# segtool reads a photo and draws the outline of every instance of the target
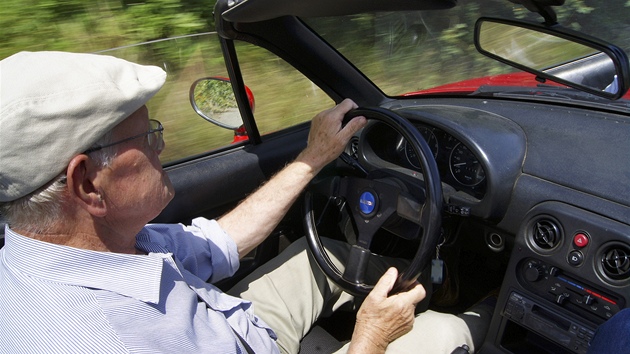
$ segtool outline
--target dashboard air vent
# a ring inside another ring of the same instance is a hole
[[[532,228],[532,240],[534,244],[542,250],[550,250],[556,247],[560,243],[561,239],[561,229],[555,221],[546,218],[542,218],[534,222]]]
[[[359,138],[353,137],[347,147],[347,151],[346,151],[353,159],[358,160]]]
[[[630,247],[624,244],[617,244],[606,247],[601,255],[601,264],[603,273],[612,280],[625,280],[630,278]]]

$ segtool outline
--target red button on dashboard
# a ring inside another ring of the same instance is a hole
[[[589,239],[587,235],[583,233],[577,233],[574,237],[573,241],[575,246],[582,248],[588,245],[589,241]]]

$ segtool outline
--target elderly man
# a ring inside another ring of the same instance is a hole
[[[238,267],[240,259],[268,236],[310,180],[327,164],[339,155],[352,135],[366,123],[362,116],[354,119],[342,128],[342,117],[356,106],[350,99],[314,117],[306,150],[235,209],[218,220],[194,219],[191,225],[147,225],[173,198],[174,190],[157,157],[164,147],[162,124],[150,118],[145,103],[162,87],[166,75],[160,68],[135,64],[108,56],[55,52],[20,53],[0,61],[0,193],[1,211],[8,221],[5,246],[0,253],[0,352],[104,352],[108,353],[171,352],[260,353],[297,352],[300,340],[317,318],[351,300],[317,269],[311,269],[303,241],[294,243],[286,252],[240,284],[227,295],[209,283],[232,275]],[[410,346],[415,353],[421,345],[430,343],[431,353],[449,350],[464,343],[473,346],[465,322],[452,316],[429,313],[414,320],[414,307],[426,294],[420,284],[394,296],[386,296],[397,276],[395,268],[386,271],[360,309],[351,344],[342,350],[363,354]],[[329,246],[335,256],[345,253],[345,247],[331,242]],[[267,208],[256,207],[263,200]]]

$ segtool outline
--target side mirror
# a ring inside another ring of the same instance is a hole
[[[237,102],[229,79],[217,77],[210,77],[196,80],[191,86],[189,93],[189,97],[192,107],[198,115],[210,122],[224,128],[234,130],[238,130],[243,124],[242,118],[239,111]],[[251,109],[254,110],[255,103],[253,94],[247,86],[246,89]]]
[[[482,18],[477,21],[475,31],[475,45],[479,52],[489,57],[519,69],[532,73],[542,80],[548,79],[585,92],[611,99],[617,99],[623,96],[630,85],[630,73],[628,57],[623,50],[616,46],[559,26],[547,27],[539,24],[487,18]]]

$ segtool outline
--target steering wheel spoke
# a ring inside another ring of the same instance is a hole
[[[340,176],[330,176],[332,177],[316,178],[309,184],[308,189],[310,191],[328,196],[335,196],[339,195],[340,182],[341,178]]]
[[[398,197],[397,210],[397,214],[403,218],[412,222],[419,225],[423,224],[422,214],[424,213],[424,205],[420,203],[417,199],[409,195],[402,193]]]
[[[368,249],[355,245],[354,244],[351,248],[344,273],[343,274],[343,279],[349,282],[357,284],[361,284],[365,282],[365,276],[369,262],[369,260],[371,253]]]

